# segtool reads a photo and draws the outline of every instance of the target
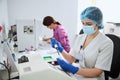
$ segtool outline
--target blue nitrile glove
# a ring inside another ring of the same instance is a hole
[[[73,74],[78,73],[76,72],[80,69],[79,68],[74,66],[70,63],[63,60],[59,58],[57,58],[57,61],[61,68],[66,71],[71,72]]]
[[[51,44],[54,49],[56,44],[59,51],[60,52],[62,53],[64,49],[61,45],[60,42],[59,42],[54,38],[51,39]]]

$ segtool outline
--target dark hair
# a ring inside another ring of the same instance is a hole
[[[44,16],[43,23],[44,26],[48,26],[52,24],[52,23],[56,24],[61,25],[59,22],[55,21],[53,17],[49,16],[46,16],[45,18]]]

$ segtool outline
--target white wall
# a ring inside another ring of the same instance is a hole
[[[95,5],[99,7],[103,12],[104,18],[104,22],[119,22],[120,24],[120,9],[119,11],[120,4],[120,0],[96,0],[96,4]]]
[[[78,3],[78,13],[80,14],[86,7],[91,6],[96,6],[100,8],[103,13],[103,23],[105,24],[107,22],[115,22],[120,23],[120,9],[119,11],[120,4],[120,0],[79,0]],[[81,26],[81,21],[79,24],[80,19],[80,15],[77,16],[79,16],[78,19],[79,17],[78,22],[79,27],[78,28],[80,27],[81,29],[82,24]]]
[[[48,15],[52,16],[57,20],[65,27],[68,32],[71,44],[73,41],[74,35],[79,32],[79,31],[82,27],[80,19],[80,14],[86,7],[91,6],[93,5],[98,7],[102,10],[104,18],[104,23],[108,22],[109,21],[116,22],[120,22],[120,16],[119,5],[120,1],[118,0],[8,0],[8,7],[9,19],[10,25],[12,25],[16,23],[16,19],[36,19],[40,21],[40,27],[43,27],[42,22],[43,17]],[[49,30],[45,31],[43,31],[45,34],[49,32]],[[44,28],[45,30],[48,28]],[[39,32],[41,33],[41,31]],[[92,2],[93,1],[95,2]]]
[[[77,30],[77,16],[78,0],[8,0],[8,9],[9,17],[10,25],[12,25],[16,23],[16,19],[35,19],[40,20],[40,23],[42,23],[43,17],[48,16],[48,15],[52,16],[64,26],[68,33],[70,40],[71,43],[72,41],[73,36],[78,32],[76,32]],[[41,28],[44,25],[40,25]]]
[[[0,25],[2,25],[6,26],[6,30],[8,27],[8,13],[7,4],[7,0],[0,0]]]

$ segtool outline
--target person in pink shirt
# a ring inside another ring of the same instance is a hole
[[[66,51],[69,52],[70,50],[70,46],[68,36],[66,30],[65,30],[63,26],[62,28],[62,26],[59,22],[55,21],[53,17],[49,16],[45,16],[47,17],[44,17],[43,21],[43,25],[49,27],[47,28],[53,29],[53,38],[54,38],[59,41]],[[47,41],[51,39],[52,38],[45,38],[42,40]]]

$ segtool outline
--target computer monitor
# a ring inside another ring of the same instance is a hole
[[[8,60],[8,64],[9,64],[11,68],[11,72],[18,72],[17,68],[15,64],[15,59],[14,61],[13,55],[9,42],[5,41],[3,47],[3,48]]]

